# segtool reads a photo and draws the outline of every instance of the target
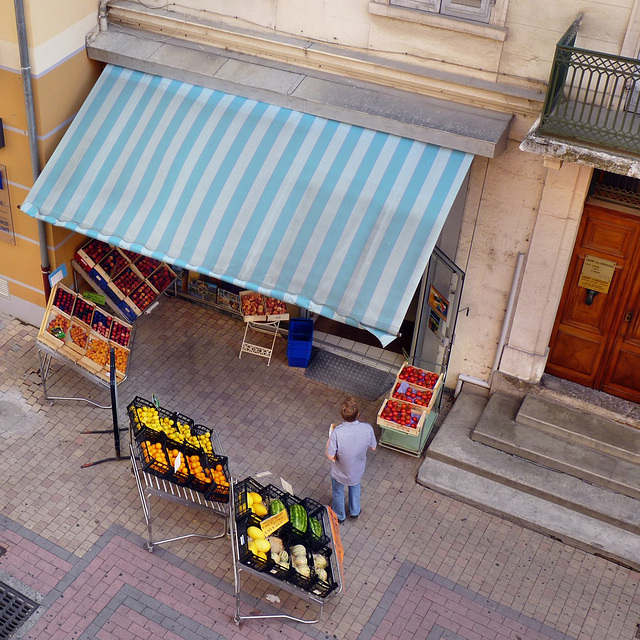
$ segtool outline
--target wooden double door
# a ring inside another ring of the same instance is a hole
[[[546,370],[550,374],[636,402],[640,402],[640,216],[630,212],[613,210],[598,205],[586,204],[583,214],[552,335]],[[585,260],[602,259],[616,263],[608,293],[598,293],[578,285]]]

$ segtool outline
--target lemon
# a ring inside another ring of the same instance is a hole
[[[248,496],[249,495],[252,497],[254,505],[256,503],[261,503],[262,501],[262,497],[259,493],[255,492],[249,492]]]
[[[256,554],[258,553],[255,543],[253,540],[249,540],[248,545],[248,549],[251,553]]]
[[[247,497],[246,495],[247,500],[247,504],[249,508],[251,508],[253,504],[254,501],[253,500],[251,493],[247,493]]]

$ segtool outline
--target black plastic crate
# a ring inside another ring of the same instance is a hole
[[[324,548],[329,544],[330,540],[325,532],[323,518],[325,507],[319,503],[309,498],[305,498],[302,503],[307,512],[308,519],[307,532],[307,539],[313,550],[317,551]],[[318,522],[319,526],[319,536],[315,533],[311,526],[312,519]]]
[[[251,513],[247,500],[247,494],[251,492],[259,493],[263,497],[263,501],[266,496],[266,488],[258,482],[252,478],[248,477],[240,481],[234,485],[234,508],[236,520],[237,519],[244,517]]]
[[[248,526],[253,526],[260,527],[260,521],[252,515],[247,516],[249,517],[239,519],[236,524],[237,537],[239,557],[240,562],[261,572],[266,572],[273,563],[268,552],[265,559],[258,556],[249,550],[248,543],[250,539],[247,533]]]
[[[279,535],[274,535],[269,538],[277,537],[283,541],[284,549],[289,555],[288,567],[283,567],[274,561],[270,550],[269,554],[270,564],[268,569],[268,573],[282,580],[288,580],[293,571],[290,552],[290,545],[287,537],[282,537]]]
[[[331,565],[331,557],[332,551],[329,547],[321,551],[317,551],[314,553],[324,556],[327,560],[327,566],[325,569],[327,573],[327,580],[322,580],[318,577],[314,561],[313,580],[308,590],[312,593],[322,598],[325,598],[338,587],[338,583],[334,581]]]
[[[173,413],[161,407],[156,407],[154,403],[137,396],[136,396],[132,402],[128,405],[127,410],[132,428],[133,428],[136,440],[144,439],[149,434],[157,431],[146,426],[138,416],[137,409],[144,408],[152,408],[157,410],[160,420],[167,418],[173,420]]]
[[[187,416],[178,412],[174,412],[173,418],[176,429],[179,429],[179,424],[185,425],[188,429],[188,433],[191,434],[191,431],[195,424],[194,420]],[[202,449],[199,445],[195,445],[191,444],[193,448],[200,450]]]
[[[285,504],[289,515],[289,521],[286,526],[288,531],[289,531],[295,536],[300,539],[300,543],[304,541],[306,545],[308,524],[308,514],[303,500],[290,494],[285,494],[286,498]],[[294,505],[298,505],[302,506],[307,514],[307,527],[303,530],[297,529],[293,524],[291,520],[291,509]]]
[[[190,486],[192,475],[189,468],[186,453],[178,446],[167,438],[166,441],[166,448],[170,466],[172,471],[171,475],[168,479],[175,484],[182,486]],[[182,456],[185,466],[185,470],[175,470],[175,461],[178,455]],[[176,453],[175,457],[172,456],[172,452]]]
[[[194,424],[190,429],[192,436],[195,436],[198,440],[198,445],[206,455],[216,455],[221,453],[214,448],[211,436],[212,430],[202,425]]]
[[[304,545],[306,549],[307,565],[310,569],[309,576],[305,576],[298,572],[294,566],[293,555],[291,557],[292,571],[287,579],[288,581],[305,590],[309,590],[316,579],[314,572],[312,556],[308,545]],[[295,538],[291,538],[291,548],[297,544],[302,544],[295,541]]]
[[[142,470],[153,475],[163,479],[169,479],[173,473],[173,469],[170,467],[165,447],[162,441],[162,438],[158,438],[153,444],[146,440],[141,441],[138,446],[142,465]],[[154,444],[160,445],[154,452]],[[162,458],[164,455],[164,461]]]
[[[266,517],[271,517],[270,508],[271,504],[274,500],[278,500],[282,502],[287,509],[287,498],[288,494],[274,485],[270,484],[265,487],[265,491],[263,495],[263,503],[269,511],[268,515]],[[288,527],[288,522],[284,527],[285,531]]]
[[[221,466],[224,474],[224,485],[220,482],[216,481],[214,473],[212,485],[206,490],[204,495],[205,499],[215,502],[225,503],[229,502],[230,484],[230,475],[228,467],[228,458],[225,456],[206,456],[209,467],[212,471],[218,466]]]
[[[213,479],[208,466],[208,459],[202,454],[189,454],[187,458],[187,462],[191,471],[190,488],[201,493],[205,493],[211,486]],[[200,468],[202,468],[202,472],[209,480],[196,476],[196,471]]]

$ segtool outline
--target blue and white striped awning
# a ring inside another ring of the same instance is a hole
[[[472,155],[435,146],[116,66],[107,66],[22,206],[22,211],[41,220],[290,302],[326,316],[369,329],[387,344],[398,332],[449,211],[471,164]]]

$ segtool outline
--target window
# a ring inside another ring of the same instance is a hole
[[[389,5],[404,7],[453,17],[482,22],[489,22],[490,13],[495,0],[389,0]]]

